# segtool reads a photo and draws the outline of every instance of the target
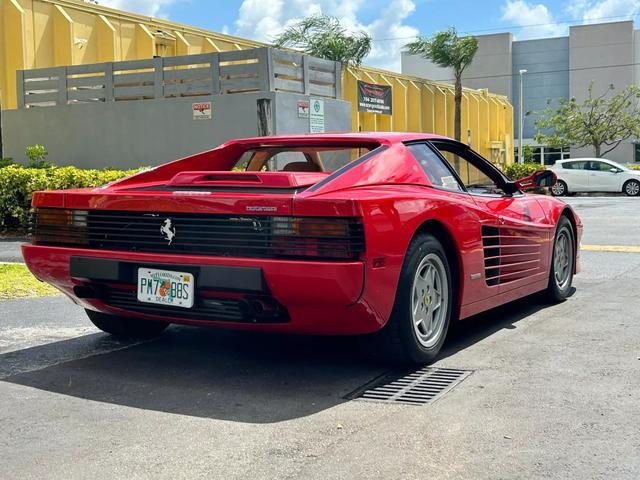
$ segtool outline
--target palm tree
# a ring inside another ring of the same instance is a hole
[[[478,41],[472,36],[459,37],[455,28],[452,27],[446,31],[436,33],[432,38],[420,37],[414,41],[409,43],[405,46],[410,54],[419,55],[431,61],[441,67],[453,69],[455,84],[455,109],[454,128],[455,140],[461,141],[461,115],[462,93],[462,75],[464,70],[472,61],[478,48]]]
[[[351,35],[342,27],[338,18],[320,14],[308,17],[290,26],[274,39],[273,46],[277,48],[292,48],[301,50],[310,55],[326,59],[340,62],[346,67],[360,65],[362,61],[371,50],[371,38],[366,32],[361,31]]]

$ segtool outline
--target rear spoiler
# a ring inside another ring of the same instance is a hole
[[[196,187],[219,186],[235,186],[269,188],[297,188],[316,184],[326,178],[330,174],[327,172],[268,172],[202,171],[186,171],[175,174],[166,185],[168,187]]]

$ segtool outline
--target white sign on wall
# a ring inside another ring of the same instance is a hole
[[[199,102],[192,104],[192,108],[193,120],[210,120],[212,117],[212,109],[211,102]]]
[[[324,133],[325,131],[324,100],[313,98],[310,100],[309,119],[309,129],[310,133]]]

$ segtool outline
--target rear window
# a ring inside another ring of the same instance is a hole
[[[303,172],[332,172],[375,149],[379,145],[368,145],[364,146],[310,146],[262,147],[246,150],[235,163],[232,170],[239,171],[280,171]]]

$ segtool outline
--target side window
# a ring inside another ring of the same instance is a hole
[[[601,170],[600,166],[601,162],[593,161],[589,161],[591,162],[586,162],[586,169],[592,171],[599,171]]]
[[[463,189],[451,170],[433,150],[425,144],[411,144],[406,146],[422,168],[429,179],[432,185],[450,190],[458,191],[462,191]]]
[[[610,173],[611,168],[615,168],[613,166],[607,163],[603,162],[596,162],[598,167],[598,170],[602,172]]]
[[[566,163],[564,168],[566,168],[576,170],[584,170],[586,162],[582,161],[571,161],[573,162]]]
[[[465,187],[470,193],[481,194],[493,194],[502,195],[504,192],[497,185],[483,170],[479,168],[465,156],[465,152],[460,152],[453,146],[446,144],[440,144],[436,143],[435,145],[448,162],[458,174]]]

